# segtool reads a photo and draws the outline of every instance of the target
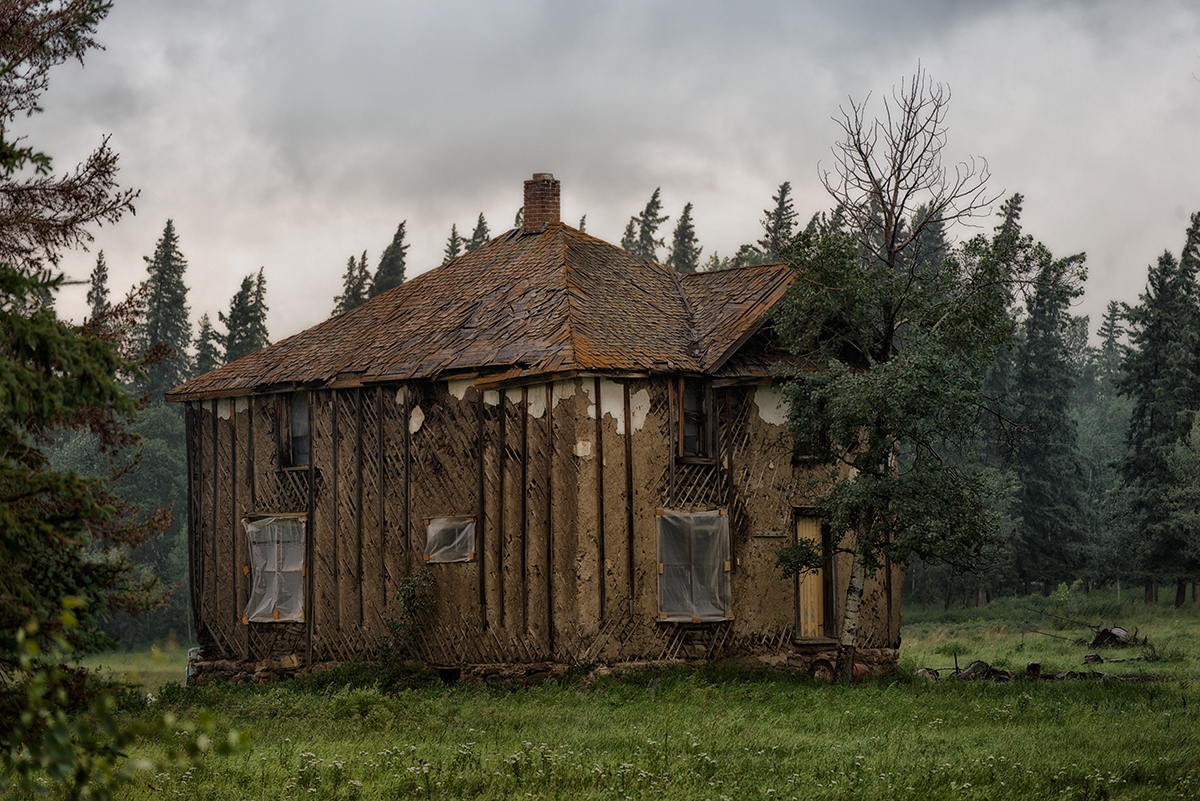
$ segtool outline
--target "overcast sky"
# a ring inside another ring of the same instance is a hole
[[[318,322],[330,313],[347,259],[366,250],[372,271],[401,219],[409,221],[409,277],[438,265],[452,222],[467,235],[482,211],[495,235],[511,227],[525,178],[547,171],[562,181],[563,220],[574,225],[586,213],[588,233],[618,243],[627,220],[661,186],[669,235],[684,204],[691,201],[703,255],[730,253],[761,236],[759,221],[779,183],[790,180],[802,220],[831,205],[817,177],[840,133],[833,118],[849,98],[880,97],[920,65],[951,90],[948,157],[987,159],[995,192],[1025,194],[1024,228],[1060,255],[1087,251],[1090,278],[1076,313],[1091,314],[1093,332],[1109,299],[1137,302],[1148,266],[1166,248],[1178,254],[1191,213],[1200,210],[1200,17],[1195,2],[885,0],[837,3],[698,0],[573,3],[516,0],[413,2],[350,0],[118,0],[97,33],[106,50],[55,71],[40,115],[17,128],[65,170],[111,133],[124,186],[140,189],[136,215],[97,232],[93,250],[63,261],[70,277],[85,279],[103,248],[114,296],[145,278],[145,264],[168,218],[173,218],[188,267],[192,319],[226,309],[243,276],[265,267],[271,338],[280,339]],[[59,312],[82,320],[86,287],[64,289]]]

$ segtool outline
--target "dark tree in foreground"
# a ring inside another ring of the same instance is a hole
[[[187,349],[191,341],[191,330],[188,316],[187,289],[183,279],[188,263],[178,248],[178,239],[172,220],[168,219],[152,257],[145,257],[148,273],[145,320],[141,328],[140,341],[146,350],[156,346],[165,346],[170,352],[170,356],[148,370],[147,389],[152,403],[162,402],[165,393],[185,380],[189,372]]]
[[[852,103],[840,121],[846,138],[836,147],[838,173],[824,178],[847,226],[825,231],[812,226],[796,237],[783,254],[796,266],[796,281],[775,326],[792,351],[819,366],[792,376],[785,388],[790,402],[789,423],[796,439],[815,443],[814,499],[831,531],[835,547],[853,554],[840,629],[837,669],[848,679],[858,641],[858,616],[867,575],[915,556],[969,565],[987,543],[996,526],[987,478],[958,457],[984,406],[981,379],[997,348],[1013,334],[1007,299],[1031,276],[1020,264],[999,256],[986,236],[973,238],[949,258],[938,261],[905,258],[913,244],[932,223],[948,224],[986,212],[991,200],[983,191],[988,172],[964,164],[951,174],[941,166],[948,92],[920,71],[885,102],[884,121],[868,122],[865,104]],[[780,554],[780,564],[789,575],[818,567],[822,554],[794,545]]]
[[[682,274],[696,272],[699,266],[700,255],[702,248],[698,246],[694,227],[691,216],[693,206],[690,202],[685,206],[676,226],[673,236],[671,252],[665,264]]]
[[[406,221],[402,221],[399,225],[391,243],[386,247],[381,256],[369,293],[369,297],[373,298],[392,288],[401,284],[405,279],[406,255],[409,245],[405,243],[406,229]]]

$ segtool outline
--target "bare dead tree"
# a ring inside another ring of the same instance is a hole
[[[946,114],[951,95],[949,87],[935,83],[919,65],[911,79],[893,88],[890,99],[885,97],[883,118],[869,118],[867,112],[870,96],[858,103],[851,98],[836,119],[846,138],[834,146],[835,167],[833,173],[818,166],[819,177],[862,244],[866,254],[894,271],[900,267],[902,254],[916,246],[925,231],[933,226],[962,222],[988,213],[999,194],[989,194],[986,187],[990,174],[986,160],[974,158],[955,164],[952,170],[942,165],[942,155],[947,139]]]

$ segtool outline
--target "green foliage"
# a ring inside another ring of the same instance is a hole
[[[480,213],[476,226],[471,236],[466,242],[464,251],[469,252],[474,250],[486,243],[490,238],[489,229],[483,214]]]
[[[758,248],[771,259],[778,258],[792,238],[797,216],[790,194],[791,188],[790,182],[786,181],[780,185],[776,194],[772,196],[775,206],[764,211],[765,218],[761,222],[764,232],[764,237],[758,241]]]
[[[452,229],[447,241],[444,253],[444,262],[448,262],[462,254],[465,241],[458,233],[456,224],[452,224]]]
[[[264,271],[260,268],[256,277],[252,275],[244,277],[240,288],[231,301],[229,316],[218,312],[218,319],[225,325],[227,332],[223,344],[225,361],[231,362],[270,345],[266,324],[265,285]],[[365,252],[362,267],[365,271]]]
[[[671,252],[665,264],[681,274],[692,273],[696,272],[699,266],[700,253],[704,249],[698,245],[691,214],[693,205],[687,202],[674,230]]]
[[[422,624],[425,616],[434,606],[434,580],[432,571],[427,566],[421,566],[401,579],[385,619],[388,634],[375,643],[375,654],[385,668],[393,667],[412,656],[414,639]]]
[[[191,329],[188,317],[187,288],[183,280],[187,264],[178,246],[178,239],[172,220],[168,219],[152,256],[144,257],[148,273],[145,319],[140,328],[140,343],[145,352],[158,345],[167,348],[167,356],[148,368],[145,388],[152,403],[162,403],[166,392],[183,382],[189,374],[187,353],[191,338]]]
[[[405,279],[405,263],[406,255],[409,245],[405,243],[406,229],[406,221],[402,221],[399,225],[390,244],[384,250],[370,288],[369,297],[372,298],[402,283]]]
[[[366,252],[364,251],[357,263],[353,256],[349,257],[343,277],[342,295],[335,297],[335,306],[332,312],[333,315],[341,314],[356,308],[366,302],[368,298],[368,287],[369,275]]]
[[[652,261],[658,261],[657,248],[664,246],[664,239],[654,237],[660,226],[670,218],[660,214],[663,205],[660,196],[660,188],[656,188],[642,212],[630,218],[621,243],[621,247],[633,254]]]
[[[211,371],[225,363],[222,344],[222,337],[214,330],[207,312],[201,316],[195,342],[196,352],[194,364],[196,374],[201,375]]]
[[[89,319],[96,319],[103,315],[111,306],[108,293],[108,272],[103,251],[98,252],[96,264],[90,276],[88,293],[86,298],[89,308]]]

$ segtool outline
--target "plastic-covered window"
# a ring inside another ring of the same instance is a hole
[[[657,516],[659,564],[659,619],[664,621],[705,622],[725,620],[733,617],[731,606],[729,539],[728,517],[723,510],[700,512],[681,512],[660,509]]]
[[[475,561],[475,517],[448,517],[426,519],[426,540],[424,560],[430,563],[446,563]]]
[[[251,576],[251,592],[243,617],[243,622],[300,621],[304,620],[305,520],[301,517],[273,517],[255,520],[245,519],[244,525],[249,545],[250,564],[247,569]]]

